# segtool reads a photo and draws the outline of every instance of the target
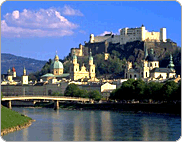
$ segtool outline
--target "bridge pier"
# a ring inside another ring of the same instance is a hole
[[[58,110],[59,108],[59,101],[58,100],[54,100],[54,110]]]
[[[9,100],[7,104],[7,107],[10,109],[12,109],[11,100]]]

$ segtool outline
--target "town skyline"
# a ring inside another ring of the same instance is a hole
[[[76,47],[80,44],[84,44],[84,41],[88,42],[90,34],[99,35],[103,35],[111,31],[115,34],[119,34],[119,29],[127,27],[131,28],[140,27],[143,23],[148,31],[159,31],[159,29],[163,27],[167,28],[167,38],[172,40],[177,43],[178,46],[181,46],[181,5],[177,2],[167,2],[163,1],[151,2],[134,2],[130,1],[120,2],[68,2],[64,1],[60,2],[43,2],[45,1],[37,2],[11,2],[10,1],[2,3],[1,16],[1,37],[2,41],[1,52],[13,54],[18,56],[34,58],[34,59],[43,60],[53,59],[56,52],[59,54],[60,59],[62,59],[69,54],[71,48]]]

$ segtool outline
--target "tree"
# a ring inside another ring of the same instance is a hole
[[[162,85],[164,84],[157,82],[149,82],[146,86],[144,93],[144,97],[147,99],[159,100],[163,99],[161,97],[162,94],[161,93]]]
[[[65,96],[78,97],[79,93],[79,89],[80,90],[78,86],[76,84],[72,83],[68,85],[64,93],[64,97]]]
[[[101,93],[97,90],[93,90],[95,91],[89,91],[88,96],[89,94],[89,98],[91,98],[97,101],[101,99],[102,98]]]
[[[175,100],[175,92],[177,89],[178,88],[177,83],[176,83],[173,81],[166,81],[166,82],[163,86],[161,90],[163,97],[164,100],[170,102],[174,100]]]

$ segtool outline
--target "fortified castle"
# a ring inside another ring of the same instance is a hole
[[[106,34],[103,36],[94,36],[94,34],[90,34],[90,37],[89,42],[85,42],[85,45],[79,44],[79,48],[71,48],[71,54],[73,55],[75,51],[75,55],[80,57],[83,56],[88,56],[89,54],[89,50],[91,49],[94,54],[99,53],[105,53],[106,56],[108,45],[111,44],[117,44],[122,45],[127,43],[128,42],[138,41],[151,42],[158,42],[165,43],[166,41],[166,28],[162,28],[161,27],[160,32],[150,32],[147,30],[146,30],[144,25],[140,26],[142,27],[134,28],[124,28],[120,30],[120,35],[116,35],[112,34],[112,31],[110,34]]]

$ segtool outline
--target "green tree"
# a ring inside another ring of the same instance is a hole
[[[101,99],[102,98],[101,93],[97,90],[92,90],[94,91],[90,91],[88,92],[89,98],[91,98],[97,101]]]
[[[149,82],[146,86],[144,94],[144,96],[146,99],[161,100],[162,96],[161,98],[162,92],[161,94],[162,85],[164,84],[157,82]]]
[[[80,89],[79,88],[76,84],[72,83],[68,85],[64,93],[64,97],[65,96],[78,97]]]
[[[170,102],[174,100],[175,100],[175,92],[177,89],[178,88],[177,83],[176,83],[173,81],[165,81],[167,82],[163,85],[161,90],[163,97],[164,100]]]

